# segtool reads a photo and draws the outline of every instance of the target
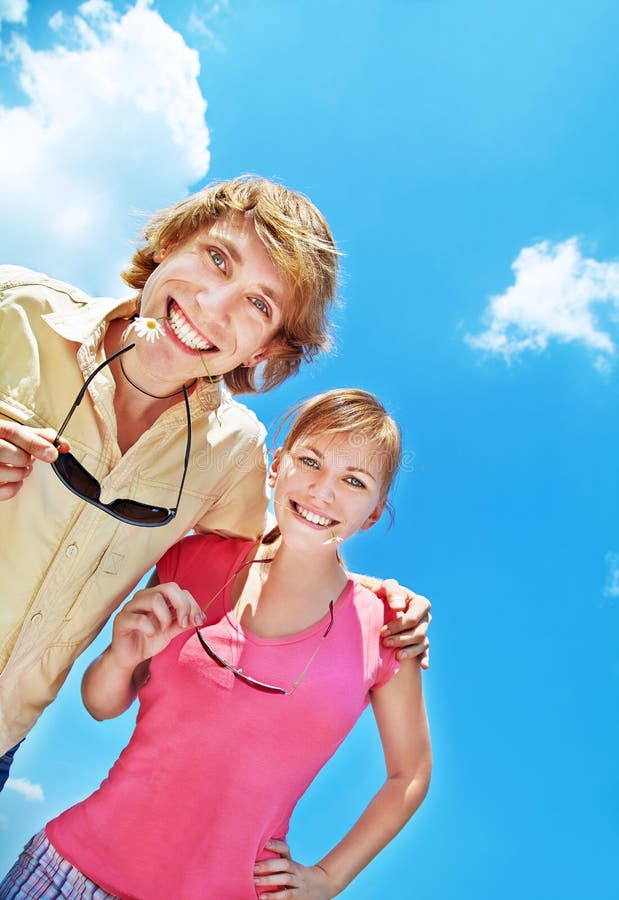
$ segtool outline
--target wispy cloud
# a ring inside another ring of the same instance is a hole
[[[101,291],[117,285],[116,273],[126,261],[138,223],[129,220],[128,210],[150,211],[186,196],[191,185],[205,176],[209,163],[209,135],[205,121],[206,103],[198,82],[200,67],[198,53],[152,9],[149,0],[139,0],[121,16],[107,0],[87,0],[75,15],[55,14],[50,21],[50,31],[57,43],[51,50],[36,50],[19,34],[13,34],[8,55],[28,99],[25,105],[0,109],[0,204],[3,221],[12,223],[3,236],[3,260],[25,264],[78,283],[86,289]]]
[[[605,554],[605,561],[607,565],[607,575],[603,590],[603,595],[612,599],[619,597],[619,552],[610,551]]]
[[[4,22],[16,24],[25,24],[27,20],[28,0],[0,0],[0,24]]]
[[[582,256],[578,239],[574,237],[556,244],[546,241],[522,249],[512,266],[516,281],[502,294],[491,297],[484,315],[486,329],[477,335],[466,334],[465,340],[474,348],[502,356],[508,361],[526,351],[544,351],[550,342],[579,342],[596,353],[595,366],[604,372],[616,351],[612,333],[619,331],[619,261],[604,262]],[[600,322],[600,314],[604,315],[605,325]]]
[[[13,791],[19,794],[26,800],[30,802],[41,802],[45,799],[42,787],[38,784],[33,783],[24,778],[8,778],[5,786],[5,790]]]

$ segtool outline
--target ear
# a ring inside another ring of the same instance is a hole
[[[267,481],[269,487],[274,488],[280,465],[282,448],[281,447],[276,450],[268,472]]]
[[[256,366],[270,357],[276,351],[278,347],[282,346],[287,342],[282,334],[275,334],[265,347],[256,351],[243,365],[250,368]]]
[[[386,499],[384,499],[375,507],[369,515],[361,526],[359,530],[367,530],[373,526],[380,518],[385,507],[386,503]]]

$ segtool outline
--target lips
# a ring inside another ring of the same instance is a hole
[[[296,514],[311,524],[323,528],[329,528],[339,524],[338,520],[333,519],[320,515],[305,507],[295,501],[291,501],[292,508]]]
[[[167,320],[171,330],[176,338],[189,349],[198,352],[215,352],[220,349],[214,344],[204,335],[197,331],[193,325],[173,298],[170,298],[168,304],[168,311]]]

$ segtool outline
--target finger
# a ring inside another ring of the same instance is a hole
[[[28,464],[21,466],[13,466],[0,464],[0,484],[3,485],[10,483],[23,481],[32,471],[32,465]]]
[[[406,591],[406,602],[402,614],[409,626],[416,624],[428,615],[432,605],[427,597],[421,595]],[[391,609],[396,608],[390,603]],[[396,594],[399,598],[399,593]]]
[[[298,883],[298,877],[293,871],[280,871],[272,874],[262,875],[255,875],[254,882],[261,887],[271,886],[292,887],[296,887]]]
[[[292,900],[292,898],[298,897],[298,891],[294,888],[283,888],[285,889],[258,894],[259,900]]]
[[[63,454],[71,450],[70,442],[63,436],[56,439],[57,432],[53,429],[47,428],[42,428],[40,429],[33,429],[39,437],[49,441],[59,453]]]
[[[158,591],[164,598],[170,610],[173,611],[176,620],[181,627],[199,626],[203,625],[206,620],[205,616],[200,607],[189,591],[181,588],[175,583],[167,583],[158,586]]]
[[[130,611],[125,609],[118,616],[116,621],[120,634],[126,635],[132,632],[139,632],[146,637],[152,637],[158,632],[158,625],[146,611]]]
[[[409,595],[409,591],[401,586],[395,579],[387,579],[382,582],[377,592],[386,599],[391,609],[396,610],[405,610],[407,606]]]
[[[383,625],[380,632],[383,636],[397,634],[406,631],[410,631],[423,626],[427,627],[432,621],[432,614],[427,610],[421,615],[417,615],[417,611],[409,607],[405,613],[399,613],[396,618]]]
[[[12,499],[19,491],[23,485],[23,481],[8,484],[0,485],[0,502],[3,501]]]
[[[161,630],[167,630],[176,620],[176,614],[174,608],[169,605],[166,597],[162,594],[157,592],[153,594],[150,600],[149,608],[147,614],[157,624]]]
[[[291,858],[291,853],[289,845],[284,840],[271,838],[266,844],[265,847],[267,849],[280,854],[281,856]]]
[[[429,664],[425,666],[423,664],[423,660],[427,655],[429,651],[429,640],[426,638],[422,644],[415,644],[398,651],[396,654],[397,659],[401,660],[418,657],[423,668],[428,668]]]
[[[0,421],[0,462],[16,465],[25,465],[29,463],[31,457],[47,462],[52,462],[57,458],[58,452],[53,444],[55,433],[50,429],[36,429],[15,423]]]

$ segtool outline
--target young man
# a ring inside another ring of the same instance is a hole
[[[4,599],[0,611],[0,758],[0,781],[6,778],[13,751],[57,693],[77,656],[92,642],[114,610],[167,548],[192,529],[253,538],[263,531],[266,508],[264,430],[253,414],[229,395],[256,390],[255,367],[263,363],[262,389],[269,389],[297,371],[301,362],[328,348],[327,315],[336,287],[337,251],[325,219],[309,201],[283,187],[261,179],[238,179],[210,187],[160,213],[147,225],[145,246],[138,250],[123,278],[139,293],[126,300],[91,299],[69,286],[21,268],[0,269],[0,482],[3,528],[0,563]],[[389,627],[412,655],[424,652],[429,602],[408,592],[409,611]],[[392,582],[390,602],[401,604],[403,590]],[[54,440],[64,419],[63,437]]]

